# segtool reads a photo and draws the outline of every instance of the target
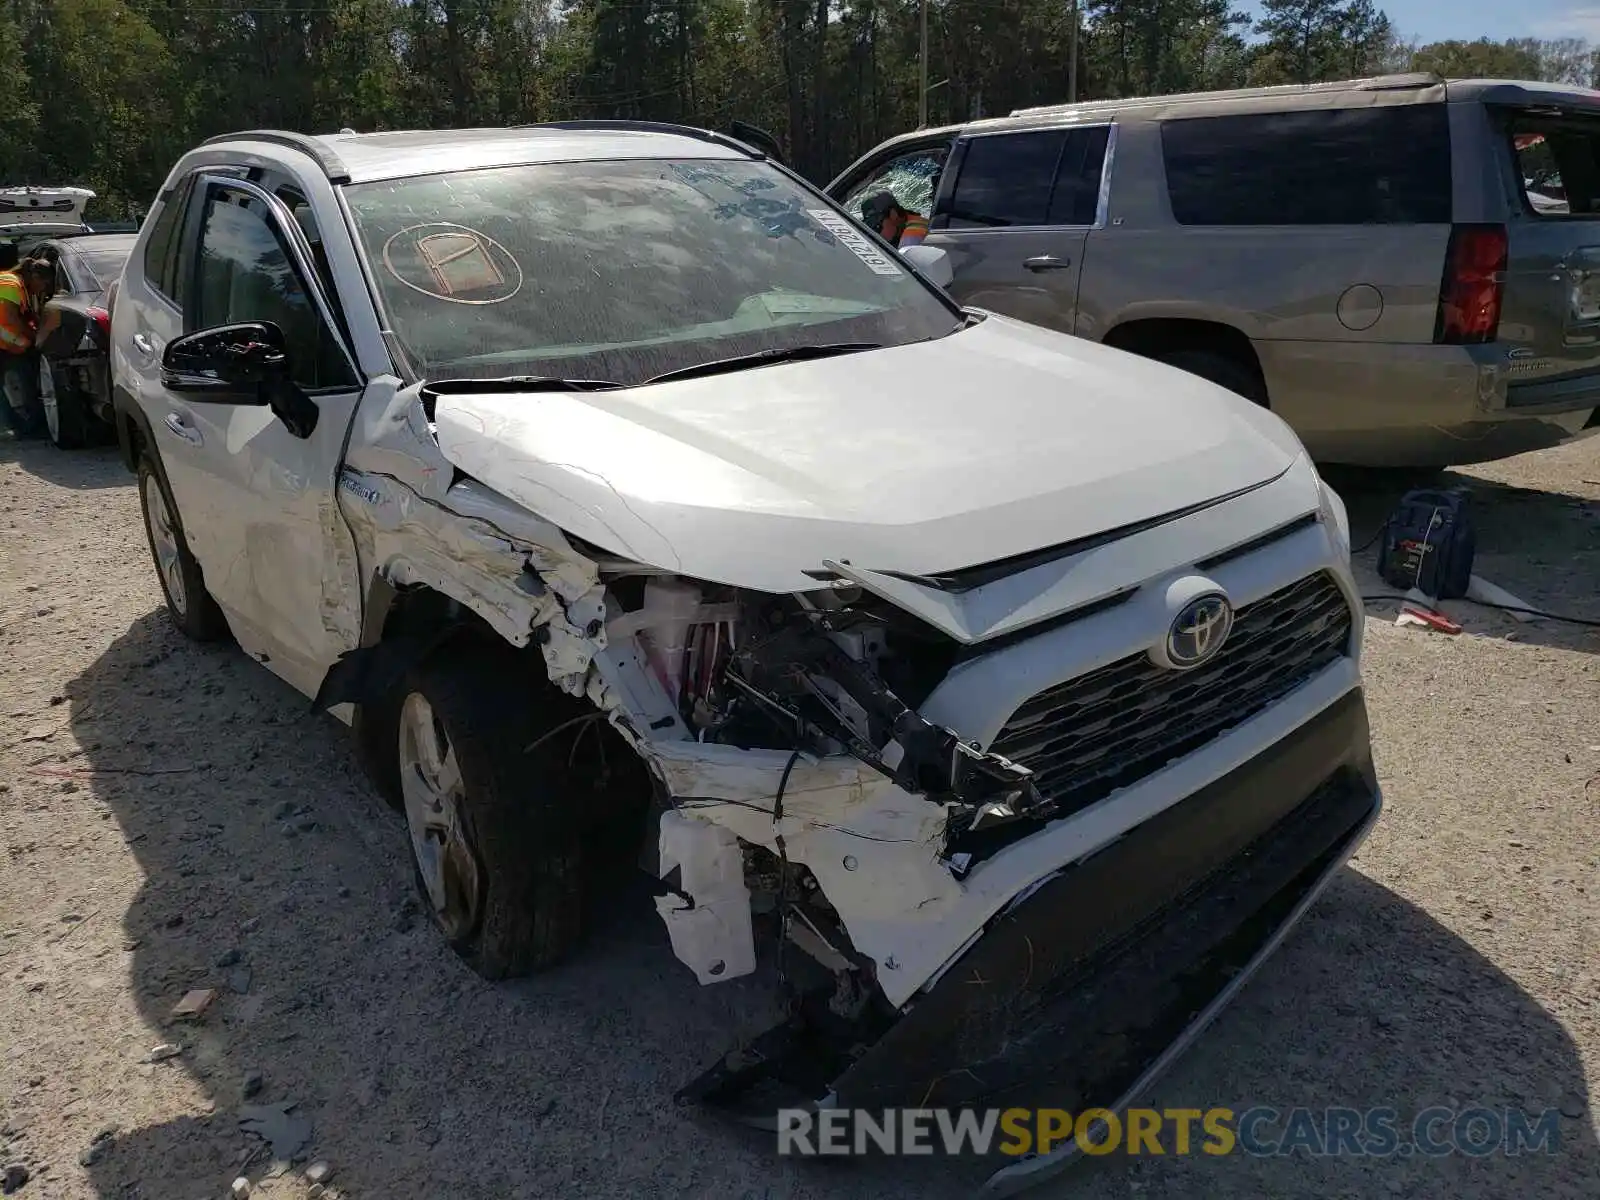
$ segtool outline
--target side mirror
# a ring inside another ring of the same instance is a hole
[[[942,288],[948,288],[953,282],[953,268],[948,254],[944,249],[924,244],[916,244],[902,249],[899,254],[932,282]]]
[[[178,337],[169,343],[162,357],[162,386],[195,401],[239,405],[265,406],[272,402],[273,386],[289,379],[289,364],[281,328],[271,322],[252,322],[210,328]]]

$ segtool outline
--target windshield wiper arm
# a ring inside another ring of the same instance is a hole
[[[711,375],[778,363],[828,357],[885,348],[882,343],[860,342],[833,343],[774,348],[693,365],[666,372],[645,380],[642,386],[675,380]]]
[[[486,378],[460,378],[424,381],[422,391],[440,394],[487,393],[491,394],[566,391],[590,392],[616,389],[626,386],[616,381],[535,376],[509,376]]]

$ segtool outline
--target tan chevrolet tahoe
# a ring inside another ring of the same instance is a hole
[[[829,194],[869,224],[888,201],[930,219],[925,243],[948,251],[958,300],[1176,364],[1271,407],[1323,462],[1431,466],[1484,460],[1547,446],[1600,426],[1600,92],[1566,86],[1406,75],[1319,85],[1093,102],[1022,110],[1011,116],[903,135],[868,153],[829,185]]]

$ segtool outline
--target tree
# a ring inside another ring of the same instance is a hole
[[[1262,0],[1263,17],[1255,27],[1266,39],[1262,54],[1266,74],[1280,76],[1274,81],[1308,83],[1337,76],[1342,65],[1343,38],[1348,24],[1348,10],[1340,5],[1339,0]]]
[[[1353,0],[1341,15],[1341,32],[1345,57],[1343,73],[1354,78],[1380,73],[1388,68],[1390,51],[1394,36],[1392,27],[1386,14],[1376,9],[1371,0]]]
[[[270,125],[307,131],[505,124],[560,118],[627,118],[683,121],[723,130],[736,118],[772,131],[801,172],[825,181],[861,151],[917,123],[920,0],[205,0],[12,0],[0,6],[0,67],[14,99],[0,111],[0,183],[87,184],[115,211],[147,203],[177,157],[207,135]],[[1453,41],[1402,47],[1377,0],[1262,0],[1263,15],[1253,29],[1238,0],[1082,0],[1078,92],[1084,98],[1196,91],[1254,83],[1303,83],[1404,69],[1589,83],[1600,74],[1597,52],[1578,40]],[[1066,99],[1070,32],[1066,0],[929,0],[930,119],[940,124]]]

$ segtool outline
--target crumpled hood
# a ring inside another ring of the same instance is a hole
[[[1213,384],[1154,362],[993,315],[971,327],[932,342],[609,392],[440,396],[435,413],[439,449],[457,467],[570,532],[623,556],[698,578],[778,593],[811,588],[826,559],[874,570],[926,574],[978,565],[1138,522],[1250,487],[1283,473],[1301,450],[1280,420]]]

